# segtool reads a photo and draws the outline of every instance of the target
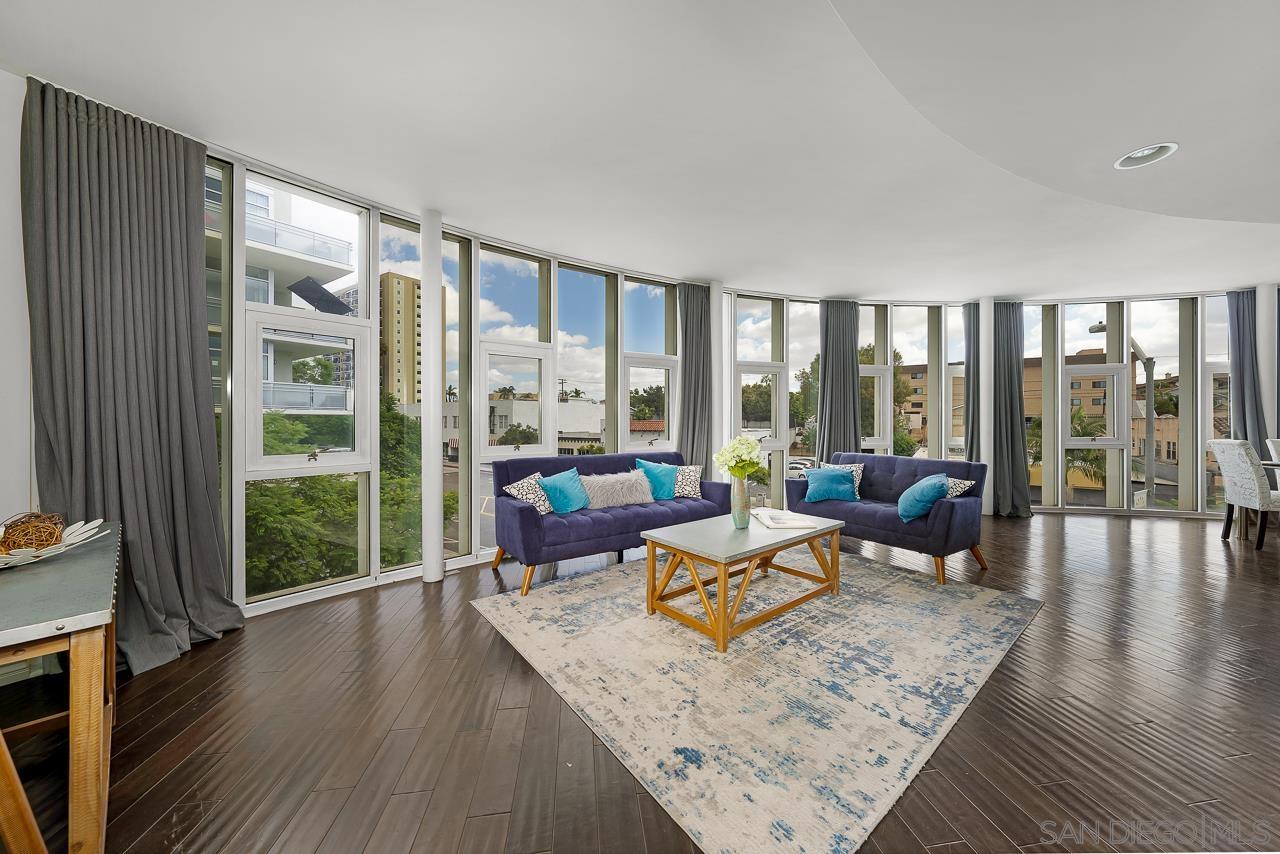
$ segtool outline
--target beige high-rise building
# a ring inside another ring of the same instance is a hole
[[[422,385],[421,342],[421,288],[419,279],[389,271],[378,278],[381,301],[382,390],[393,395],[401,405],[420,403]]]

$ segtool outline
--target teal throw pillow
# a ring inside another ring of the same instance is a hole
[[[830,500],[857,501],[858,497],[855,490],[852,471],[846,469],[828,468],[810,469],[806,474],[807,486],[805,501],[810,503]]]
[[[947,496],[948,490],[948,477],[940,473],[924,477],[904,491],[898,501],[898,511],[900,519],[905,523],[912,521],[928,514],[936,501]]]
[[[636,459],[636,467],[643,472],[649,481],[654,500],[669,500],[675,498],[675,486],[679,467],[674,465],[649,461],[642,459]]]
[[[588,507],[589,497],[581,482],[577,468],[573,468],[558,474],[542,478],[538,483],[545,492],[555,514],[567,514]]]

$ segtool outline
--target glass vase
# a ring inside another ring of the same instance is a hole
[[[745,478],[733,476],[731,487],[731,514],[734,526],[738,529],[744,529],[748,527],[750,516],[750,508]]]

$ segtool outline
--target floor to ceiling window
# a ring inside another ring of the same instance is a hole
[[[788,422],[790,433],[790,460],[788,468],[796,472],[816,464],[816,442],[820,361],[819,349],[820,335],[818,304],[814,302],[788,300],[787,357],[789,379]]]
[[[1204,401],[1202,421],[1205,439],[1220,439],[1231,438],[1230,361],[1228,338],[1227,302],[1226,295],[1215,295],[1204,298],[1204,355],[1200,389]],[[1224,513],[1223,481],[1219,467],[1211,452],[1205,449],[1203,457],[1204,494],[1206,511]]]
[[[735,365],[733,389],[737,398],[733,411],[734,435],[746,435],[760,442],[765,465],[749,477],[748,490],[752,503],[758,506],[782,507],[783,480],[786,452],[791,443],[786,394],[788,369],[785,359],[786,314],[783,299],[757,297],[738,294],[733,299],[735,338],[734,343]]]
[[[378,484],[379,488],[380,563],[383,570],[422,562],[422,408],[423,404],[422,349],[423,290],[420,236],[416,225],[384,216],[380,223],[379,248],[379,276],[375,294],[379,304],[380,350]],[[445,514],[450,514],[449,500],[445,501]]]
[[[889,359],[888,326],[889,306],[864,304],[859,306],[859,323],[858,340],[860,428],[861,443],[864,451],[874,453],[889,452],[894,431],[893,374]]]
[[[218,460],[220,500],[224,525],[224,539],[228,546],[232,543],[230,498],[232,469],[228,452],[231,445],[232,428],[227,397],[224,392],[228,385],[231,347],[231,242],[228,238],[227,199],[232,180],[231,164],[210,158],[206,164],[204,184],[205,277],[208,345]],[[226,568],[229,577],[231,566],[230,559]]]
[[[1126,420],[1128,399],[1122,392],[1127,374],[1125,336],[1124,304],[1119,302],[1067,304],[1063,309],[1063,377],[1065,385],[1061,393],[1066,400],[1061,417],[1062,462],[1064,478],[1064,505],[1070,507],[1119,508],[1124,507],[1127,477],[1124,460],[1129,425]]]
[[[902,456],[929,456],[930,360],[929,307],[894,305],[891,313],[893,384],[893,409],[894,413],[892,453]]]
[[[482,549],[496,546],[492,486],[492,460],[519,455],[545,455],[555,453],[554,437],[547,428],[544,403],[552,398],[551,260],[486,244],[478,246],[480,397],[483,402],[481,429],[482,438],[476,478],[477,508],[477,542]]]
[[[561,264],[556,271],[556,388],[558,431],[558,453],[563,455],[600,454],[617,448],[616,404],[617,366],[617,275]]]
[[[245,185],[244,236],[246,322],[243,341],[248,388],[257,390],[245,399],[247,449],[244,494],[244,591],[249,602],[369,573],[367,517],[372,425],[370,415],[376,371],[371,364],[366,283],[362,275],[368,212],[357,207],[262,175],[250,175]]]
[[[1196,417],[1182,418],[1183,413],[1195,413],[1196,353],[1198,298],[1189,298],[1134,301],[1130,303],[1129,376],[1130,410],[1130,506],[1135,509],[1197,510],[1198,502],[1199,455],[1185,452],[1196,445]]]
[[[1057,504],[1058,489],[1057,472],[1059,468],[1056,456],[1058,420],[1056,343],[1057,339],[1057,305],[1026,305],[1023,309],[1023,404],[1026,435],[1028,478],[1032,506],[1053,506]]]
[[[966,345],[963,305],[945,306],[945,338],[946,360],[945,381],[942,386],[944,394],[944,439],[946,447],[946,456],[951,459],[964,459],[966,429],[965,414],[965,351]]]
[[[677,343],[676,287],[666,284],[627,278],[623,284],[623,378],[625,397],[622,415],[624,423],[620,428],[623,439],[620,450],[673,449],[673,409],[678,362]]]
[[[473,314],[471,276],[472,244],[470,240],[445,233],[442,238],[442,269],[441,296],[443,300],[441,344],[443,351],[441,389],[444,424],[442,447],[443,553],[446,559],[471,553],[471,521],[474,515],[471,486],[472,480],[472,401],[476,399],[472,389],[472,320]]]

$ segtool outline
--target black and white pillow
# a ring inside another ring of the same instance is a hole
[[[674,497],[697,498],[702,498],[701,488],[702,466],[694,465],[687,465],[677,467],[674,491]]]
[[[947,482],[947,498],[954,498],[959,496],[965,492],[976,483],[976,481],[956,479],[948,477]]]
[[[842,464],[820,463],[821,468],[841,469],[851,472],[854,488],[855,495],[860,497],[860,484],[863,474],[864,468],[864,464]]]
[[[541,473],[536,472],[527,477],[504,487],[504,491],[516,499],[531,504],[543,515],[551,513],[553,508],[545,492],[540,484],[542,477]]]

